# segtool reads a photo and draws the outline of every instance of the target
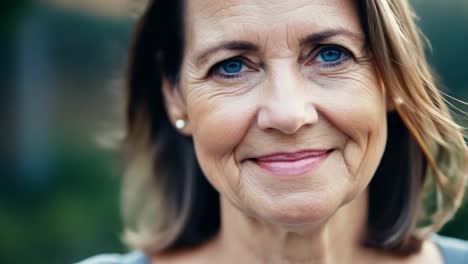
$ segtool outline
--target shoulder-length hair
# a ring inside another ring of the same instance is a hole
[[[461,204],[467,175],[468,153],[461,127],[454,122],[425,57],[421,34],[415,24],[413,12],[407,0],[357,0],[362,27],[365,33],[368,47],[388,94],[395,104],[395,111],[388,114],[388,140],[382,160],[369,186],[369,210],[365,245],[399,254],[408,254],[418,251],[422,240],[449,220]],[[206,180],[197,163],[191,139],[181,136],[172,126],[165,111],[160,81],[164,77],[173,83],[177,83],[183,54],[183,2],[170,0],[152,0],[137,25],[129,62],[126,118],[127,122],[125,145],[125,169],[122,194],[125,230],[124,239],[130,246],[149,253],[197,245],[214,236],[220,228],[219,195]]]

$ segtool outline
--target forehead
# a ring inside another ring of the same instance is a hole
[[[301,38],[312,33],[330,29],[346,30],[358,34],[362,34],[356,5],[354,0],[187,0],[185,9],[186,37],[187,41],[186,48],[192,48],[205,45],[209,43],[230,40],[243,40],[256,43],[261,46],[271,43],[282,44],[294,46]]]

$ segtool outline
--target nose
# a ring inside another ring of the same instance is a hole
[[[282,66],[269,74],[267,83],[265,87],[261,105],[259,110],[257,122],[260,129],[274,129],[286,134],[294,134],[303,126],[314,124],[318,121],[318,114],[314,104],[311,99],[311,93],[307,89],[304,79],[300,73],[295,71],[294,66]]]

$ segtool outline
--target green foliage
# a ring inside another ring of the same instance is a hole
[[[34,188],[30,187],[26,190],[17,189],[12,191],[20,194],[13,197],[1,197],[0,202],[0,248],[3,252],[0,256],[0,263],[33,263],[40,259],[39,263],[70,263],[97,253],[123,251],[119,238],[121,228],[119,210],[119,180],[118,171],[119,157],[114,153],[100,149],[88,139],[69,134],[60,134],[53,143],[56,157],[55,164],[50,171],[50,181]]]

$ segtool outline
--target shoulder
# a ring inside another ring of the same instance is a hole
[[[466,263],[468,257],[468,241],[463,240],[454,238],[446,237],[435,234],[430,238],[434,242],[441,252],[446,264],[456,264],[461,263],[459,264]]]
[[[91,257],[91,258],[75,263],[76,264],[149,264],[149,260],[148,259],[143,253],[139,251],[129,253],[125,254],[103,254]]]

